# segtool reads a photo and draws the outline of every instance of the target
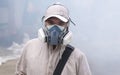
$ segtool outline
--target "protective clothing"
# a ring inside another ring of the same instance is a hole
[[[47,30],[47,32],[46,32],[48,36],[47,35],[47,40],[48,44],[53,45],[60,45],[62,42],[63,38],[65,35],[65,33],[57,26],[59,25],[54,25],[54,26]]]
[[[57,43],[61,43],[61,44],[65,45],[69,44],[72,40],[72,32],[70,31],[66,33],[62,32],[64,33],[62,36],[62,37],[57,36],[61,39],[57,39],[56,41]],[[48,35],[44,33],[47,32],[42,28],[40,28],[38,32],[40,32],[38,34],[40,39],[41,39],[45,42],[47,42],[47,39]],[[52,40],[51,39],[51,44],[53,40],[53,43],[55,41],[54,37],[55,39],[54,35],[52,39],[51,37]],[[50,41],[49,37],[50,38],[49,36],[48,40],[49,38],[49,42]],[[48,29],[50,29],[49,27]],[[61,29],[62,29],[62,28],[61,27]],[[51,35],[50,34],[50,36],[51,36]],[[63,35],[64,35],[64,36],[63,37]]]
[[[61,47],[59,48],[56,49],[58,50],[53,50],[51,46],[48,49],[47,44],[47,43],[43,41],[43,38],[42,40],[40,35],[39,38],[34,38],[36,39],[31,40],[27,43],[23,49],[23,51],[22,55],[19,60],[17,64],[16,75],[53,75],[53,73],[57,64],[58,64],[58,62],[61,58],[62,54],[65,49],[65,45],[61,45]],[[81,51],[76,48],[75,48],[68,60],[63,70],[61,75],[91,75],[91,74],[87,60],[85,55]]]

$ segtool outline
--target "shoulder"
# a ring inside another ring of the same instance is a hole
[[[86,56],[85,55],[80,49],[79,49],[71,45],[67,45],[67,47],[71,48],[69,49],[74,49],[71,55],[72,58],[74,59],[78,59]]]
[[[83,53],[85,52],[83,52],[79,49],[78,48],[74,48],[73,52],[72,52],[68,61],[70,63],[78,66],[81,62],[85,62],[86,64],[86,55]]]
[[[24,45],[24,49],[28,49],[38,47],[40,47],[43,43],[39,38],[35,38],[30,40]]]
[[[79,60],[77,61],[84,59],[82,58],[86,58],[85,53],[80,50],[81,49],[75,48],[72,54],[72,58],[76,59],[74,60]]]
[[[27,46],[32,45],[34,45],[42,43],[42,42],[39,38],[35,38],[30,40],[26,43]]]
[[[37,55],[38,52],[39,54],[44,46],[45,48],[45,44],[47,44],[43,42],[38,38],[33,39],[30,40],[24,45],[23,50],[23,54],[24,52],[27,56],[31,56],[32,53],[32,56]]]
[[[26,44],[38,43],[40,40],[38,38],[34,38],[34,39],[29,40]]]

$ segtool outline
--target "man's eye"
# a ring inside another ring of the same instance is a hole
[[[53,24],[54,22],[50,20],[48,22],[49,24]]]
[[[65,23],[61,21],[61,22],[58,24],[62,26],[66,24]]]

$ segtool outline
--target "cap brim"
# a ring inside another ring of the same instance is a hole
[[[45,21],[49,18],[51,17],[55,17],[59,19],[64,22],[65,22],[69,21],[65,18],[59,15],[51,15],[44,18],[44,22]]]

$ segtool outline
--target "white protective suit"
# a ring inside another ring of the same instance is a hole
[[[43,40],[38,37],[38,38],[31,40],[27,43],[23,49],[23,52],[17,64],[16,75],[53,75],[53,73],[58,62],[61,57],[64,50],[65,50],[65,46],[63,44],[62,47],[56,50],[52,50],[52,47],[48,48],[47,43],[43,41]],[[65,65],[65,66],[61,74],[62,75],[91,75],[91,74],[87,60],[85,54],[78,49],[76,48],[75,47],[74,51],[73,51]]]

